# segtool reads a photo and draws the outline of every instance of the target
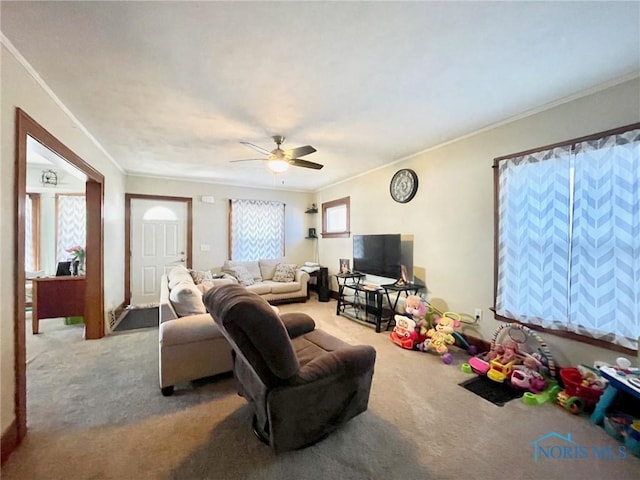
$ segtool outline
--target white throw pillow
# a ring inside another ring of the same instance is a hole
[[[168,282],[169,288],[172,288],[180,283],[187,282],[193,283],[193,278],[189,272],[184,266],[180,265],[175,267],[169,272],[168,277]]]
[[[254,277],[245,267],[241,266],[236,266],[234,267],[230,267],[224,272],[230,274],[234,276],[239,282],[241,284],[245,286],[252,286],[255,282]]]
[[[169,297],[178,316],[182,317],[191,315],[208,313],[202,299],[202,293],[194,283],[191,281],[189,282],[183,282],[176,285],[171,289]]]
[[[298,265],[292,264],[279,263],[276,267],[274,275],[272,280],[276,282],[292,282],[295,278],[297,266]]]

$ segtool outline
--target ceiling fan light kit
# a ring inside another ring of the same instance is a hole
[[[315,148],[309,145],[286,150],[282,150],[280,147],[285,140],[285,136],[275,135],[271,137],[276,144],[276,149],[269,151],[251,143],[242,141],[241,143],[267,156],[268,158],[260,159],[233,160],[230,162],[237,162],[262,160],[267,162],[267,166],[273,173],[281,173],[287,170],[291,166],[315,169],[322,169],[323,165],[298,158],[312,153],[317,152]]]
[[[267,162],[267,166],[272,172],[277,173],[281,173],[287,171],[289,167],[289,163],[287,161],[283,160],[274,159],[272,160],[268,160]]]

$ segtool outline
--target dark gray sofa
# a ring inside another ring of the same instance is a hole
[[[209,312],[234,350],[234,373],[238,386],[238,391],[251,405],[254,411],[254,429],[257,435],[277,453],[310,445],[320,440],[344,423],[367,409],[376,354],[372,346],[352,346],[316,328],[313,319],[304,313],[287,313],[279,315],[270,307],[266,300],[238,285],[224,285],[213,289],[205,294],[204,301]]]

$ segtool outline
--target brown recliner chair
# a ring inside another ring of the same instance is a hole
[[[263,298],[246,290],[243,286],[235,284],[217,287],[207,292],[204,298],[205,305],[234,350],[234,373],[238,386],[238,393],[252,405],[254,412],[253,426],[255,433],[277,453],[310,445],[322,439],[341,425],[367,409],[376,353],[372,346],[352,346],[318,329],[311,317],[303,313],[286,313],[279,316]]]

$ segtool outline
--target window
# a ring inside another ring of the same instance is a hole
[[[40,258],[39,254],[40,236],[40,195],[36,193],[27,193],[25,204],[25,272],[34,272],[40,269]]]
[[[328,202],[322,204],[322,237],[327,238],[348,237],[350,234],[350,196]]]
[[[257,200],[233,200],[229,201],[230,214],[229,243],[230,259],[238,261],[256,260],[283,257],[285,253],[285,204],[281,202]]]
[[[496,180],[496,312],[499,318],[518,321],[554,330],[560,330],[630,349],[637,349],[640,324],[640,123],[624,128],[533,151],[499,158],[494,161]]]
[[[85,247],[86,243],[86,200],[84,195],[70,194],[58,194],[56,198],[57,222],[56,230],[57,234],[56,251],[56,257],[57,261],[65,261],[69,259],[70,255],[67,249],[77,246]]]

